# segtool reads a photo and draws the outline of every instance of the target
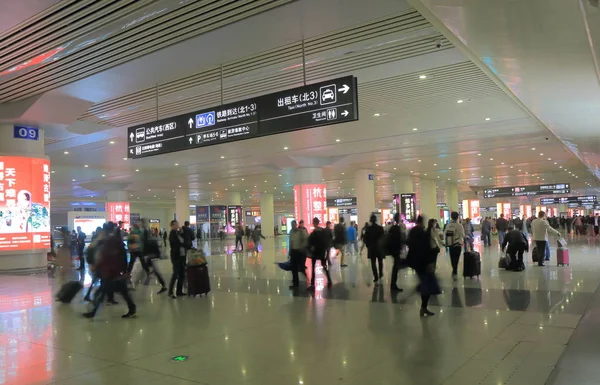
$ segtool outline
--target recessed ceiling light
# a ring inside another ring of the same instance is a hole
[[[103,174],[102,173],[102,177],[105,177],[107,175]]]
[[[532,147],[531,150],[533,151],[537,148],[534,147]]]
[[[287,150],[288,150],[288,147],[287,146],[282,149]]]
[[[511,166],[510,166],[511,169],[515,167]]]
[[[222,159],[223,159],[226,157],[224,156],[219,157]]]
[[[73,179],[71,180],[74,182],[77,180]]]
[[[560,166],[558,167],[562,169],[564,167]]]
[[[486,121],[490,121],[492,119],[488,117],[489,118],[485,118]]]
[[[139,172],[139,169],[134,170],[137,172]]]
[[[457,103],[461,104],[462,103],[465,101],[461,99],[456,101],[458,102]]]
[[[543,156],[545,154],[541,153],[540,152],[540,156]]]
[[[520,169],[517,171],[521,172],[523,170]]]
[[[374,165],[377,167],[378,167],[378,164]]]
[[[506,163],[502,162],[501,161],[501,165],[504,165]]]
[[[115,142],[113,141],[108,142],[111,144],[115,144]]]
[[[342,140],[338,139],[335,139],[336,142],[340,142]]]
[[[179,185],[178,188],[181,188],[183,186]]]
[[[415,127],[416,128],[411,129],[414,131],[417,131],[419,129]]]
[[[476,155],[480,156],[483,154],[479,153]]]
[[[437,163],[434,163],[433,166],[437,166]]]
[[[419,162],[421,162],[420,158],[418,161]]]
[[[125,160],[125,161],[129,158],[124,157],[123,160]]]
[[[211,182],[207,183],[210,185],[213,183]]]
[[[553,160],[551,158],[547,158],[548,162],[549,161]]]
[[[55,173],[54,169],[53,171],[52,169],[51,173]]]
[[[427,176],[426,172],[424,175]]]
[[[495,158],[490,158],[490,161],[493,161],[494,159]]]
[[[373,117],[374,116],[375,117],[379,117],[380,115],[380,113],[374,113]]]
[[[86,165],[83,166],[86,168],[90,167],[86,164]]]
[[[69,154],[69,151],[64,151],[64,154],[67,155]]]
[[[420,74],[419,79],[425,79],[428,77],[425,75],[421,75]]]
[[[175,163],[175,166],[179,166],[179,163]]]

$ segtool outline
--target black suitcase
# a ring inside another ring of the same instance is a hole
[[[56,300],[66,304],[70,303],[73,299],[84,286],[78,281],[71,281],[64,284],[60,289],[56,296]]]
[[[479,277],[481,274],[481,260],[479,252],[473,251],[471,252],[465,251],[464,255],[463,270],[463,276],[466,277],[475,277],[475,276]]]
[[[192,296],[206,294],[210,293],[210,280],[207,265],[188,265],[186,269],[186,274],[188,290],[188,296]]]

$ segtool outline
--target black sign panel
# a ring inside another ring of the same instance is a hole
[[[358,209],[356,208],[340,208],[342,209],[338,209],[338,214],[341,215],[357,215],[358,213]]]
[[[499,188],[484,189],[484,198],[498,198],[503,197],[526,196],[544,195],[561,194],[570,193],[570,183],[563,183],[561,184],[538,185],[528,186],[498,187]]]
[[[139,158],[200,147],[207,146],[308,128],[358,120],[357,79],[352,76],[331,80],[224,105],[128,128],[128,158]]]
[[[355,197],[350,197],[346,198],[327,198],[327,207],[339,207],[356,206],[357,204],[357,198]]]
[[[202,223],[209,222],[209,206],[196,206],[196,219],[197,223]]]
[[[259,98],[260,110],[260,129],[261,135],[267,135],[290,131],[351,121],[358,120],[357,85],[356,77],[349,76],[342,78],[309,85],[264,96]]]
[[[592,204],[597,202],[597,196],[573,196],[571,197],[549,198],[540,198],[540,205],[566,204],[585,204],[583,203]]]
[[[227,206],[210,206],[210,221],[222,221],[226,220],[227,210]]]
[[[185,121],[185,117],[181,116],[161,120],[143,125],[136,126],[128,128],[128,158],[138,158],[178,151],[185,148],[185,136],[186,132]]]
[[[400,195],[400,212],[404,219],[410,222],[416,222],[416,194],[412,193],[404,193]]]
[[[258,210],[249,210],[251,211],[246,211],[245,214],[248,217],[257,217],[261,216],[261,212]]]
[[[232,205],[234,206],[228,206],[228,221],[231,225],[235,225],[242,222],[241,220],[242,210],[242,206],[236,205]]]

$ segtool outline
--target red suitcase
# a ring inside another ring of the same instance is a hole
[[[557,250],[557,264],[558,266],[562,266],[569,265],[569,250],[566,248],[559,247]]]
[[[188,296],[192,296],[206,294],[210,293],[210,280],[207,265],[188,265],[187,267],[186,274],[188,290]]]

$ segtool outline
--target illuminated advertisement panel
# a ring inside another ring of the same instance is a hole
[[[305,225],[309,232],[313,230],[312,222],[313,218],[318,218],[323,226],[328,219],[327,207],[326,186],[323,184],[308,184],[304,185],[298,185],[294,186],[294,208],[295,218],[298,220],[304,219]]]
[[[50,164],[48,160],[36,158],[5,156],[0,156],[0,250],[4,249],[19,250],[44,249],[50,247]]]
[[[108,214],[108,221],[116,223],[123,222],[123,228],[129,229],[130,225],[130,202],[106,202],[106,210]]]

